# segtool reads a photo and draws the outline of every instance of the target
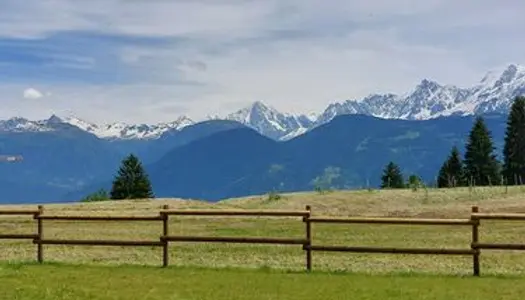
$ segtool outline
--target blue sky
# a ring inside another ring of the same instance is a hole
[[[521,37],[525,28],[525,19],[520,14],[525,8],[525,2],[513,0],[490,1],[486,0],[425,0],[374,1],[254,0],[99,0],[81,1],[59,0],[3,0],[0,12],[0,99],[3,105],[0,118],[23,116],[33,119],[45,118],[52,113],[64,114],[71,113],[89,121],[104,123],[118,121],[152,123],[173,120],[183,114],[199,120],[207,115],[225,114],[255,101],[262,101],[284,111],[295,112],[320,111],[331,102],[362,98],[371,93],[404,93],[425,77],[442,83],[469,86],[477,83],[487,71],[512,63],[525,64],[525,40]]]

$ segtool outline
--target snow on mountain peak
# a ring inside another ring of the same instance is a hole
[[[514,64],[510,64],[501,68],[490,70],[492,71],[487,72],[480,82],[479,86],[489,87],[493,87],[496,85],[501,85],[505,83],[509,83],[515,80],[519,80],[525,76],[525,66]]]
[[[58,124],[68,124],[95,135],[100,138],[109,139],[154,139],[159,137],[165,132],[169,130],[180,130],[185,127],[194,124],[192,120],[185,116],[181,116],[172,122],[151,125],[143,124],[127,124],[122,122],[118,122],[110,124],[98,125],[83,120],[72,115],[60,116],[53,114],[49,118],[44,120],[32,121],[19,117],[6,120],[0,121],[0,131],[23,132],[51,131],[55,130],[54,126]]]
[[[455,112],[461,114],[479,114],[492,112],[503,113],[507,111],[511,105],[513,99],[517,96],[525,95],[525,67],[520,65],[510,64],[503,69],[490,71],[486,74],[477,86],[471,88],[468,96],[462,104],[454,108]]]
[[[68,123],[72,125],[76,126],[82,129],[86,129],[87,130],[91,128],[95,128],[98,126],[95,124],[91,123],[79,118],[72,116],[67,116],[67,117],[60,118],[64,121],[62,122]]]
[[[99,137],[107,139],[155,139],[159,137],[164,133],[170,130],[180,130],[185,127],[194,124],[192,120],[185,116],[181,116],[174,121],[166,123],[160,123],[152,125],[144,124],[129,124],[121,122],[109,124],[94,127],[91,132]]]
[[[525,67],[517,66],[513,64],[511,64],[502,72],[499,78],[495,83],[495,85],[502,85],[511,83],[516,80],[517,80],[521,77],[525,76]]]
[[[525,95],[525,66],[511,64],[502,69],[489,72],[481,79],[479,84],[471,88],[462,88],[452,85],[442,85],[432,80],[424,79],[411,90],[401,95],[387,94],[376,94],[368,96],[361,100],[348,100],[342,103],[331,104],[318,119],[316,126],[327,122],[337,115],[348,114],[365,114],[383,118],[406,119],[426,119],[455,114],[466,115],[493,112],[506,112],[515,96]]]
[[[53,130],[53,129],[37,121],[32,121],[25,118],[19,117],[14,117],[7,120],[0,120],[0,132],[38,132],[49,131]]]
[[[245,125],[269,137],[277,140],[290,138],[294,136],[294,132],[303,132],[313,124],[312,118],[302,115],[296,115],[280,112],[276,109],[263,103],[262,101],[255,101],[248,106],[230,114],[225,117],[226,120],[236,121]]]
[[[364,114],[383,118],[402,119],[426,119],[457,114],[461,115],[478,114],[493,112],[507,112],[515,96],[525,95],[525,66],[514,64],[508,64],[502,69],[489,71],[475,86],[468,88],[461,88],[450,84],[444,85],[432,80],[424,79],[415,85],[413,89],[399,95],[390,93],[382,94],[371,94],[359,100],[349,100],[331,104],[320,114],[298,115],[280,112],[276,109],[259,101],[253,102],[249,105],[223,117],[218,116],[208,117],[208,119],[230,120],[239,122],[251,128],[268,137],[278,140],[287,140],[302,134],[315,127],[330,121],[336,116],[346,114]],[[8,120],[0,121],[0,131],[45,131],[54,130],[53,124],[60,123],[67,123],[104,139],[154,139],[159,137],[165,132],[171,130],[179,130],[196,122],[184,116],[178,118],[174,121],[152,125],[117,123],[102,125],[93,124],[72,116],[65,117],[53,115],[49,119],[41,121],[32,121],[22,118],[12,118]]]

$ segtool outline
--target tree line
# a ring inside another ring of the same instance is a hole
[[[490,131],[487,127],[482,116],[476,117],[465,146],[465,153],[462,158],[457,145],[453,146],[438,172],[437,177],[437,188],[443,188],[469,186],[514,185],[521,185],[525,179],[525,97],[519,96],[513,100],[507,120],[503,151],[503,161],[499,161],[494,151],[495,149]],[[406,187],[401,170],[398,165],[393,162],[389,162],[383,171],[381,188],[402,188]]]

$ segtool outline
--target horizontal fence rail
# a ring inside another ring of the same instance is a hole
[[[83,221],[158,221],[162,220],[162,216],[54,216],[48,215],[50,216],[39,216],[35,218],[46,220],[52,220]]]
[[[469,219],[428,219],[406,218],[360,218],[356,217],[346,218],[324,217],[313,217],[315,218],[310,218],[309,222],[316,223],[328,223],[351,224],[378,224],[401,225],[471,225],[474,223]]]
[[[489,249],[500,250],[525,250],[525,244],[503,244],[483,243],[472,243],[473,247],[477,249],[484,249],[491,250]]]
[[[525,221],[525,214],[509,213],[505,214],[499,213],[500,214],[492,213],[473,213],[472,216],[473,219],[477,219],[482,220],[480,219],[491,220],[508,220]]]
[[[278,238],[266,238],[244,237],[208,237],[186,236],[165,236],[160,239],[172,242],[212,242],[235,243],[240,243],[263,244],[278,244],[299,245],[303,245],[307,243],[307,239],[300,239]]]
[[[285,217],[305,217],[310,215],[310,211],[291,211],[269,210],[262,211],[252,210],[162,210],[161,214],[171,215],[188,216],[259,216],[263,216],[270,217],[268,216]]]
[[[402,248],[380,247],[360,247],[338,246],[318,246],[314,245],[309,247],[310,249],[316,251],[349,252],[362,253],[372,253],[395,254],[415,254],[438,255],[470,255],[474,254],[474,251],[470,249],[449,249],[427,248]]]
[[[17,216],[26,215],[35,215],[39,214],[39,211],[37,210],[10,210],[0,209],[0,215],[19,215]]]
[[[44,262],[43,245],[50,245],[140,247],[162,247],[162,266],[169,266],[169,244],[173,242],[222,243],[300,245],[306,256],[306,270],[310,271],[312,267],[312,251],[362,253],[433,255],[458,255],[473,256],[473,276],[480,276],[480,250],[525,250],[525,244],[485,243],[479,241],[479,227],[482,220],[507,221],[525,221],[525,213],[480,213],[478,207],[473,207],[469,219],[408,218],[374,217],[324,217],[320,216],[312,217],[310,205],[304,210],[225,210],[214,209],[202,210],[176,210],[164,205],[157,215],[151,216],[82,216],[60,215],[45,215],[43,206],[38,206],[38,210],[0,209],[0,216],[31,216],[37,223],[37,233],[16,234],[2,233],[0,239],[31,240],[37,247],[37,262]],[[441,248],[370,247],[357,245],[345,246],[323,245],[312,245],[312,227],[314,223],[339,224],[357,224],[427,226],[470,226],[472,230],[470,246],[463,249]],[[182,236],[169,234],[169,221],[172,216],[216,216],[271,217],[300,217],[305,227],[304,237],[300,238],[224,236]],[[65,239],[45,239],[44,234],[44,221],[62,221],[131,222],[139,221],[162,222],[162,233],[157,240],[137,240],[133,241],[125,240],[87,240]]]
[[[29,239],[33,240],[39,237],[38,236],[37,234],[0,234],[0,239]]]
[[[47,240],[35,240],[34,243],[44,245],[75,245],[79,246],[83,245],[98,246],[163,246],[163,243],[159,241],[134,241],[112,240],[68,240],[52,239]]]

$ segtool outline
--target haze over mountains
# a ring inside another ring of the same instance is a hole
[[[22,154],[25,160],[15,163],[0,163],[0,187],[4,192],[0,203],[73,201],[101,187],[108,187],[121,159],[129,153],[138,153],[151,177],[154,190],[158,196],[197,198],[212,200],[267,192],[274,189],[289,191],[314,189],[313,183],[329,166],[338,173],[333,185],[340,188],[362,187],[366,184],[377,185],[382,167],[390,160],[394,160],[407,172],[418,174],[428,181],[432,181],[439,167],[452,145],[457,144],[462,148],[473,119],[472,114],[485,114],[497,146],[501,146],[506,119],[505,115],[514,97],[525,94],[525,67],[516,65],[510,65],[502,71],[488,73],[474,87],[464,88],[423,80],[412,90],[402,95],[374,94],[360,100],[349,100],[331,105],[319,114],[295,115],[280,112],[259,102],[225,116],[196,122],[184,116],[177,116],[173,122],[150,125],[117,123],[106,125],[98,125],[69,116],[51,116],[48,120],[32,121],[20,117],[0,121],[0,154]]]

